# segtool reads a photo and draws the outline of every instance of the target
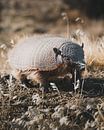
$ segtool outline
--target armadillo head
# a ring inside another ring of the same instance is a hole
[[[72,68],[76,68],[77,70],[81,70],[80,71],[85,69],[85,62],[84,58],[83,43],[81,47],[80,45],[73,43],[67,43],[69,42],[65,43],[59,48],[53,48],[53,49],[56,54],[56,60],[58,60],[58,56],[60,55],[63,62],[72,66]]]
[[[76,71],[76,75],[79,80],[81,76],[81,74],[85,69],[85,62],[84,58],[83,43],[81,47],[80,45],[74,43],[68,42],[66,43],[65,43],[59,48],[55,48],[53,49],[56,54],[56,58],[58,61],[58,55],[61,55],[62,62],[63,62],[69,66],[71,66],[72,70],[72,74],[73,73],[75,69]]]

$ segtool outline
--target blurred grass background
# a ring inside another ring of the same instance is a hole
[[[79,29],[80,30],[81,30],[87,34],[90,35],[91,39],[90,41],[84,37],[83,40],[80,40],[80,42],[89,42],[92,44],[91,40],[96,41],[96,39],[101,38],[104,34],[104,0],[0,0],[0,48],[1,57],[0,55],[1,60],[0,63],[6,66],[5,62],[7,50],[11,47],[11,39],[14,39],[20,36],[20,37],[26,35],[31,35],[35,33],[42,34],[46,33],[59,34],[66,36],[67,31],[67,21],[68,19],[69,29],[69,35],[72,35],[75,39],[75,34],[74,36],[73,32],[77,33]],[[81,34],[77,39],[81,39]],[[101,44],[103,44],[103,41],[101,41]],[[89,46],[87,49],[89,50]]]
[[[67,13],[67,14],[69,21],[70,31],[72,31],[72,29],[82,28],[86,30],[91,30],[91,33],[97,34],[101,35],[103,33],[104,21],[103,22],[104,16],[104,1],[102,0],[52,0],[54,1],[48,0],[0,0],[0,41],[7,42],[10,37],[13,38],[13,35],[23,34],[23,33],[27,34],[40,33],[46,33],[50,32],[55,33],[65,33],[66,29],[66,22],[63,18],[63,13]]]

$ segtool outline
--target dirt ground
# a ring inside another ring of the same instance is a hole
[[[100,7],[101,11],[93,0],[91,2],[85,0],[81,0],[81,2],[73,0],[54,0],[51,3],[50,0],[14,0],[1,0],[0,3],[0,130],[104,130],[104,19],[103,21],[104,15],[103,10],[104,4],[102,0],[101,0]],[[85,52],[87,49],[86,57],[89,58],[87,64],[87,75],[82,81],[81,89],[77,91],[78,92],[73,91],[73,86],[68,78],[66,77],[63,79],[59,79],[54,82],[59,89],[50,87],[46,94],[44,100],[42,97],[41,89],[39,85],[35,85],[29,80],[28,86],[21,82],[16,80],[10,73],[10,67],[7,58],[8,52],[16,42],[21,37],[37,34],[47,34],[51,34],[50,33],[55,35],[58,34],[62,35],[66,37],[67,35],[76,41],[85,43]],[[97,58],[95,56],[94,58],[90,57],[90,50],[86,43],[90,41],[89,45],[94,45],[96,49],[95,40],[98,45],[99,52],[92,52],[94,56],[98,54]],[[87,39],[86,34],[90,35],[91,40]],[[96,65],[94,59],[97,59],[97,64]],[[93,62],[91,65],[89,61]],[[91,8],[94,6],[96,8]]]
[[[75,92],[73,92],[73,88],[72,85],[68,79],[61,79],[55,82],[57,86],[60,93],[59,93],[54,89],[50,88],[48,92],[46,94],[44,99],[42,99],[42,95],[41,90],[38,86],[33,86],[32,82],[31,88],[26,86],[26,85],[19,82],[10,75],[5,74],[1,76],[0,81],[0,125],[2,130],[15,130],[13,129],[22,130],[20,129],[27,130],[103,130],[104,128],[104,87],[103,82],[104,84],[104,79],[93,78],[89,78],[85,79],[84,80],[83,88],[81,88],[81,91]]]

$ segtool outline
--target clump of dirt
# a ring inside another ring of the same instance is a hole
[[[31,88],[29,88],[24,84],[23,84],[11,76],[13,75],[6,74],[2,74],[0,78],[0,125],[2,130],[11,129],[16,129],[21,130],[19,129],[28,130],[26,129],[33,130],[85,130],[91,130],[96,129],[103,130],[104,126],[104,97],[101,95],[104,95],[104,88],[103,84],[104,80],[93,79],[85,79],[85,82],[83,86],[83,91],[82,89],[80,94],[80,92],[75,93],[74,94],[72,90],[61,89],[67,85],[70,89],[70,84],[68,80],[64,79],[60,79],[60,82],[58,81],[54,83],[59,84],[58,88],[60,92],[60,96],[56,90],[52,90],[52,89],[47,92],[45,97],[43,100],[42,97],[41,90],[38,85]],[[87,88],[92,87],[90,90]],[[97,95],[98,93],[98,89],[99,91],[99,95]],[[96,91],[97,88],[97,93]]]

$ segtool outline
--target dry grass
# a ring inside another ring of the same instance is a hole
[[[69,37],[71,41],[76,42],[79,44],[85,43],[84,44],[84,48],[85,56],[86,64],[88,68],[92,68],[89,70],[94,70],[92,69],[97,68],[97,70],[103,70],[104,64],[104,35],[99,36],[95,36],[91,35],[90,34],[79,29],[77,30],[76,30],[70,33],[70,37]],[[5,71],[6,69],[6,71],[10,69],[7,58],[8,57],[8,53],[11,48],[12,47],[21,39],[27,38],[29,36],[25,35],[18,35],[17,37],[17,35],[7,44],[1,43],[0,48],[0,56],[1,60],[0,63],[0,67],[1,71]]]
[[[88,33],[81,30],[76,30],[76,31],[72,33],[70,38],[71,38],[72,41],[77,42],[80,44],[84,43],[84,46],[85,58],[87,66],[89,66],[98,67],[100,70],[100,66],[102,68],[104,65],[104,35],[100,36],[101,37],[97,36],[95,38],[95,36],[88,34]]]
[[[104,77],[104,68],[103,70],[104,64],[104,37],[103,33],[99,36],[95,35],[95,36],[82,30],[78,29],[74,31],[68,34],[70,34],[70,40],[79,44],[85,43],[84,44],[85,59],[87,68],[88,71],[89,70],[89,72],[87,71],[85,72],[84,76],[87,77],[90,75],[93,77],[101,78]],[[12,39],[10,43],[11,43],[11,47],[13,47],[16,43],[17,45],[18,41],[23,40],[29,37],[30,36],[25,34],[23,35],[17,35]],[[4,54],[2,58],[2,54],[1,56],[4,64],[6,60],[6,64],[2,67],[3,69],[1,70],[5,71],[6,69],[6,71],[10,69],[11,70],[8,64],[7,55]],[[2,47],[3,46],[5,45],[3,43],[1,46],[1,50],[4,51],[6,50],[7,52],[7,47]],[[69,25],[68,27],[68,32],[69,30]],[[39,34],[34,34],[37,35]]]

